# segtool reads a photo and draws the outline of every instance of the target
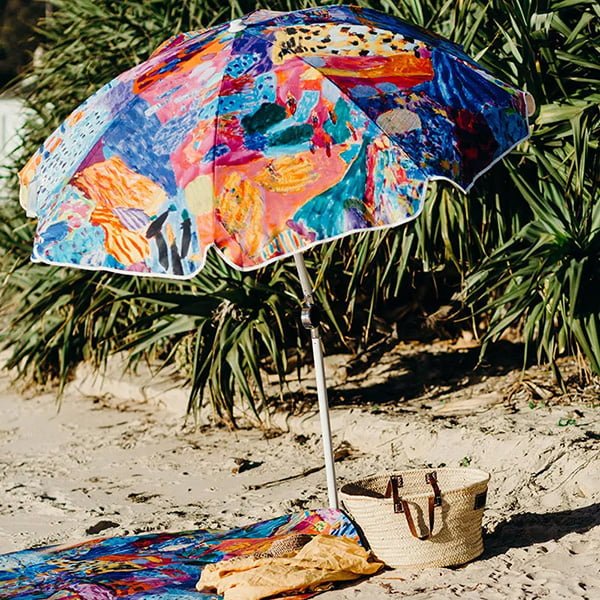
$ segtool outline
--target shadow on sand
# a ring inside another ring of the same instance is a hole
[[[433,388],[439,387],[439,395],[447,390],[449,385],[455,391],[477,383],[490,376],[504,375],[523,366],[523,344],[501,341],[490,348],[485,361],[480,362],[480,348],[472,348],[459,351],[450,349],[436,352],[421,351],[406,355],[398,354],[387,365],[390,375],[384,382],[374,383],[363,381],[355,386],[330,386],[329,391],[330,406],[339,406],[359,404],[367,406],[374,404],[383,405],[390,403],[396,404],[401,400],[407,401],[417,398]],[[375,352],[367,355],[362,360],[351,362],[349,366],[349,374],[364,369],[366,363],[374,364],[381,357]],[[435,399],[436,393],[429,393],[430,398]],[[384,347],[379,354],[386,352]]]
[[[561,538],[571,533],[584,533],[600,525],[600,502],[591,505],[571,510],[543,514],[527,512],[516,515],[500,523],[493,532],[484,537],[485,551],[481,558],[486,559],[502,554],[512,548],[520,548]]]

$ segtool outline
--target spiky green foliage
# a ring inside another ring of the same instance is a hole
[[[600,304],[597,298],[597,290],[600,283],[600,203],[597,198],[600,179],[600,156],[598,144],[600,129],[600,30],[600,8],[595,3],[563,2],[548,3],[553,10],[540,15],[533,12],[534,3],[526,3],[512,18],[519,47],[512,43],[510,49],[515,59],[528,55],[535,59],[521,74],[537,94],[540,110],[527,153],[520,159],[510,158],[514,165],[510,172],[512,182],[531,210],[532,218],[509,240],[495,249],[470,277],[468,287],[472,301],[487,301],[493,313],[485,341],[496,340],[509,326],[521,323],[526,344],[539,360],[545,359],[555,365],[555,359],[562,353],[584,353],[593,372],[600,373]]]
[[[157,344],[168,346],[169,352],[162,357],[166,363],[177,359],[176,350],[188,340],[193,341],[192,350],[184,359],[191,369],[192,388],[190,398],[190,410],[196,409],[207,387],[216,416],[233,424],[234,400],[238,389],[258,420],[267,400],[261,370],[266,360],[274,372],[279,375],[281,386],[287,367],[286,353],[281,349],[293,346],[296,327],[283,322],[282,318],[295,302],[290,293],[294,282],[290,280],[289,273],[281,264],[273,267],[270,271],[251,276],[230,268],[222,260],[211,261],[191,284],[174,289],[163,289],[153,293],[143,292],[127,296],[125,300],[146,303],[146,315],[139,319],[126,333],[127,342],[122,348],[130,351],[131,361],[151,353]]]
[[[530,140],[479,180],[467,199],[449,185],[432,184],[423,216],[410,227],[348,238],[307,253],[325,311],[329,343],[354,348],[365,344],[402,313],[429,309],[428,300],[415,286],[416,275],[425,271],[441,283],[446,297],[459,290],[468,272],[469,301],[476,311],[492,311],[487,339],[497,339],[509,325],[522,324],[527,341],[540,359],[554,359],[562,350],[583,352],[593,370],[599,371],[598,306],[590,292],[598,279],[598,58],[598,3],[588,0],[532,1],[528,0],[378,0],[358,2],[430,28],[464,45],[465,50],[503,79],[532,92],[540,108]],[[234,271],[210,254],[206,270],[191,282],[177,284],[29,265],[28,260],[32,227],[14,202],[1,208],[0,247],[4,249],[2,303],[12,317],[2,342],[13,351],[12,363],[38,381],[54,375],[64,382],[73,366],[82,358],[101,365],[111,351],[128,348],[132,362],[149,357],[167,362],[178,360],[192,381],[192,409],[207,390],[216,414],[230,421],[236,399],[242,397],[257,415],[267,400],[261,373],[266,366],[284,379],[289,353],[300,352],[304,341],[297,325],[298,287],[292,264],[282,263],[246,276]],[[17,168],[78,103],[115,75],[142,60],[168,35],[233,18],[258,7],[286,10],[318,4],[310,1],[274,0],[270,2],[201,0],[165,1],[53,0],[53,17],[40,25],[45,51],[20,88],[33,115],[25,127],[23,152],[14,159]]]

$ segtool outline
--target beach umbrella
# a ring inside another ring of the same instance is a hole
[[[323,361],[312,288],[301,253],[309,247],[353,233],[395,226],[413,220],[422,209],[428,180],[444,178],[466,192],[478,177],[528,136],[528,95],[500,81],[472,60],[459,46],[422,29],[377,12],[353,6],[330,6],[284,13],[261,10],[234,21],[204,30],[176,35],[161,45],[146,61],[116,77],[78,107],[46,141],[21,171],[21,201],[29,215],[38,219],[32,261],[117,273],[183,279],[192,277],[202,269],[211,245],[228,264],[243,270],[255,269],[288,256],[294,256],[304,296],[302,322],[310,331],[314,354],[330,506],[338,506]]]

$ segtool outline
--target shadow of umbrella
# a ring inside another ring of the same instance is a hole
[[[502,340],[490,348],[485,366],[479,363],[480,347],[458,350],[450,348],[436,351],[423,350],[416,353],[404,354],[394,350],[392,344],[367,355],[368,359],[357,360],[350,364],[348,371],[350,377],[359,374],[366,364],[378,364],[384,352],[388,352],[386,365],[387,369],[384,381],[370,381],[368,374],[360,379],[354,379],[331,387],[329,391],[329,401],[332,406],[354,405],[369,406],[393,405],[397,407],[402,403],[419,397],[427,392],[430,399],[435,399],[440,395],[446,393],[449,385],[456,392],[483,381],[491,376],[503,375],[522,367],[523,346]]]
[[[492,558],[506,552],[512,548],[524,548],[535,544],[557,540],[571,533],[585,533],[600,525],[600,503],[596,503],[576,509],[549,513],[535,513],[527,512],[518,514],[500,523],[493,532],[484,537],[485,551],[481,558],[486,559]]]

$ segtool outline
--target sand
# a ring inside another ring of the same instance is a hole
[[[492,473],[484,522],[486,551],[479,560],[457,569],[430,569],[419,572],[388,571],[364,581],[322,595],[323,599],[374,599],[387,597],[489,599],[600,599],[600,430],[597,387],[558,400],[548,374],[540,368],[525,376],[513,368],[445,386],[441,375],[434,386],[404,386],[410,360],[399,361],[397,352],[380,357],[368,370],[352,374],[343,357],[328,358],[333,400],[332,422],[336,445],[344,449],[336,470],[341,483],[391,468],[471,465]],[[317,414],[308,406],[297,407],[295,416],[274,414],[270,430],[244,429],[236,431],[184,421],[185,393],[171,372],[152,380],[147,373],[121,377],[117,358],[105,380],[94,378],[85,367],[69,385],[59,412],[53,394],[19,393],[11,384],[11,374],[3,373],[0,384],[0,553],[34,546],[78,541],[93,535],[122,535],[153,531],[239,526],[291,511],[327,505]],[[436,379],[430,369],[423,377]]]

